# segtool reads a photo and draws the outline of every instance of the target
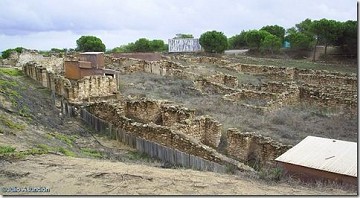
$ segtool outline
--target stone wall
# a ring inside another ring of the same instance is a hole
[[[182,107],[174,105],[162,105],[161,108],[161,116],[162,124],[160,125],[172,127],[175,123],[183,123],[187,124],[192,121],[191,120],[195,118],[195,110]]]
[[[263,110],[272,110],[285,105],[293,104],[300,101],[314,101],[320,103],[324,101],[322,105],[331,106],[341,104],[349,109],[353,109],[357,107],[357,98],[353,96],[356,95],[357,81],[356,75],[318,70],[301,69],[286,67],[282,67],[255,65],[232,63],[230,61],[215,57],[208,57],[200,56],[196,57],[187,55],[169,56],[170,60],[152,61],[137,60],[128,58],[116,59],[111,59],[111,61],[123,64],[122,68],[124,72],[128,73],[141,71],[158,75],[189,79],[194,81],[194,86],[203,93],[225,94],[224,99],[234,101],[245,100],[244,105],[248,107],[257,108]],[[202,77],[198,74],[186,71],[187,67],[172,61],[171,60],[178,60],[190,63],[203,63],[216,64],[221,67],[237,72],[258,75],[264,75],[269,80],[277,80],[259,85],[244,84],[239,85],[236,77],[218,72],[214,75]],[[342,87],[351,91],[337,91],[334,89],[322,90],[323,86]],[[300,94],[300,90],[298,86],[302,84],[312,85],[310,89],[308,85],[301,89],[302,94]],[[347,97],[341,96],[337,93],[348,93]],[[318,91],[322,97],[317,96]]]
[[[234,88],[238,87],[238,81],[237,77],[226,74],[220,73],[222,72],[217,72],[217,74],[205,77],[208,81],[217,83],[222,84],[229,87]]]
[[[146,123],[136,122],[135,120],[125,117],[123,110],[118,104],[102,103],[99,103],[89,106],[89,111],[98,117],[111,123],[116,127],[122,130],[147,140],[155,142],[165,146],[177,149],[180,151],[197,156],[215,162],[222,164],[231,164],[236,166],[242,170],[252,170],[252,169],[237,161],[227,157],[219,153],[214,149],[202,143],[190,136],[185,134],[180,131],[176,131],[171,128],[166,126],[162,126],[152,123]]]
[[[316,84],[320,86],[328,85],[339,86],[347,86],[355,88],[357,88],[357,77],[338,76],[336,75],[329,75],[309,74],[298,74],[297,76],[297,80],[308,84]]]
[[[149,61],[157,61],[162,59],[162,55],[159,53],[112,53],[111,56],[115,58],[131,58],[144,60]]]
[[[274,141],[270,138],[266,137],[253,133],[242,133],[236,129],[232,128],[228,130],[226,135],[227,137],[227,145],[226,150],[228,155],[240,161],[250,164],[254,167],[256,166],[261,167],[268,164],[274,163],[274,159],[275,159],[293,146],[288,145],[284,145],[280,143]]]
[[[84,100],[94,100],[99,99],[105,97],[117,97],[118,93],[117,88],[116,79],[110,76],[88,76],[83,78],[78,81],[71,81],[64,77],[48,71],[46,68],[33,62],[29,62],[23,66],[23,70],[26,75],[42,84],[42,86],[47,87],[53,91],[57,94],[64,97],[70,101],[68,102],[77,103],[81,102]]]
[[[16,62],[16,66],[18,67],[22,67],[23,66],[27,63],[30,62],[34,62],[39,65],[42,65],[44,68],[45,66],[47,70],[56,73],[60,73],[63,69],[63,63],[64,59],[62,58],[57,57],[53,55],[49,57],[44,57],[43,55],[39,54],[35,51],[31,51],[25,50],[23,52],[19,54],[19,56]]]
[[[155,123],[155,124],[168,127],[176,131],[180,131],[192,137],[200,142],[213,148],[217,148],[220,141],[221,135],[221,124],[209,117],[205,116],[195,117],[195,110],[172,104],[166,101],[143,99],[138,100],[126,101],[121,105],[116,106],[117,109],[122,109],[122,115],[135,121],[143,123]]]
[[[185,61],[184,62],[195,64],[193,63],[203,63],[216,64],[220,66],[226,65],[231,63],[231,61],[223,59],[219,57],[213,57],[199,56],[183,55],[177,55],[173,56],[170,56],[170,59],[173,60]]]
[[[304,86],[300,87],[300,100],[305,101],[310,103],[314,103],[321,106],[329,106],[346,109],[346,110],[351,112],[353,113],[357,113],[357,106],[358,108],[357,99],[357,94],[355,90],[350,91],[345,89],[338,89],[335,87],[331,88],[330,87],[331,91],[326,89],[326,88],[321,89],[312,87],[310,86]]]
[[[211,82],[205,79],[194,80],[194,86],[202,92],[205,93],[225,94],[229,94],[237,92],[237,89],[231,88],[219,83]]]

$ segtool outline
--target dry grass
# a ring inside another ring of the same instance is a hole
[[[348,73],[357,73],[357,68],[356,64],[354,65],[334,64],[330,64],[318,61],[319,62],[313,62],[309,60],[302,60],[284,59],[266,58],[252,57],[244,55],[238,55],[236,56],[230,56],[232,61],[240,62],[245,64],[266,65],[272,66],[287,67],[294,67],[298,68],[305,69],[324,70],[333,71]]]
[[[121,91],[125,96],[130,95],[135,95],[157,99],[164,99],[176,102],[190,108],[196,109],[196,115],[209,115],[223,124],[223,130],[232,127],[237,128],[244,132],[255,132],[270,137],[287,144],[296,144],[304,138],[309,135],[338,139],[357,142],[357,116],[346,116],[338,114],[338,109],[325,108],[321,108],[317,106],[305,103],[281,108],[272,112],[263,113],[256,110],[250,109],[238,104],[225,101],[222,99],[222,95],[212,94],[202,94],[194,89],[192,81],[168,77],[145,73],[137,73],[128,75],[122,75],[121,80],[124,85]]]

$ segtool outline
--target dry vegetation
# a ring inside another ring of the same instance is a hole
[[[244,132],[254,132],[271,137],[284,143],[291,144],[296,144],[304,138],[309,135],[352,141],[357,141],[357,116],[346,116],[339,114],[337,108],[327,108],[305,103],[284,107],[274,111],[262,113],[253,109],[247,108],[239,104],[223,101],[222,95],[212,94],[203,94],[195,89],[191,80],[180,79],[146,73],[132,73],[134,74],[121,75],[121,93],[125,96],[132,95],[130,96],[147,97],[157,99],[164,99],[176,102],[190,108],[195,109],[198,115],[210,115],[223,124],[223,129],[225,130],[230,127],[235,127]],[[258,82],[250,75],[246,75],[248,82]],[[260,103],[263,101],[249,101],[255,103]]]

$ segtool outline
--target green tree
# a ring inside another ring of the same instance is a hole
[[[305,19],[305,20],[294,26],[296,27],[289,28],[286,33],[287,33],[285,40],[290,42],[290,48],[294,50],[310,50],[313,46],[315,41],[313,32],[311,30],[312,23],[313,23],[311,19]]]
[[[260,50],[261,44],[263,40],[266,36],[270,34],[269,32],[262,30],[251,30],[246,33],[246,39],[247,45],[248,45],[250,49],[258,51]]]
[[[98,52],[105,52],[106,47],[105,46],[100,39],[94,36],[82,36],[76,41],[77,45],[77,51],[87,52],[91,51]]]
[[[164,51],[166,50],[164,41],[162,40],[153,40],[151,41],[150,42],[150,51],[155,52],[159,52]]]
[[[248,32],[242,31],[240,34],[230,37],[228,43],[229,41],[229,49],[240,49],[244,47],[247,47],[246,37],[246,33]]]
[[[290,43],[290,48],[296,50],[308,50],[312,48],[313,44],[314,38],[309,36],[310,35],[301,32],[293,31],[290,30],[290,33],[286,36],[285,40],[289,41]]]
[[[192,34],[176,34],[176,37],[174,39],[190,38],[194,38]]]
[[[341,23],[333,20],[323,19],[319,20],[317,20],[312,23],[310,27],[311,30],[314,34],[316,39],[316,43],[315,48],[316,50],[316,46],[320,43],[325,45],[325,56],[327,53],[327,48],[329,44],[333,44],[340,35],[341,33]]]
[[[26,48],[21,47],[17,47],[13,49],[12,48],[5,50],[1,53],[2,58],[5,59],[10,57],[11,53],[15,52],[19,53],[23,53],[21,52]]]
[[[50,51],[54,53],[59,53],[64,52],[67,50],[65,49],[51,48],[51,50]]]
[[[150,46],[150,41],[148,39],[144,38],[141,38],[137,40],[134,44],[134,51],[137,52],[147,52],[151,51]]]
[[[204,33],[200,36],[199,41],[200,45],[203,47],[206,52],[215,53],[222,53],[227,49],[228,45],[228,41],[226,36],[221,32],[220,32],[213,30],[214,31],[209,31]]]
[[[308,35],[309,36],[313,36],[313,34],[311,28],[313,22],[311,21],[313,20],[306,18],[308,19],[306,19],[298,24],[295,25],[295,28],[297,32],[300,32]]]
[[[282,43],[282,42],[280,38],[272,34],[267,34],[261,42],[261,49],[265,51],[269,51],[273,54],[274,52],[278,52],[280,50]]]
[[[357,21],[348,20],[348,21],[341,23],[341,32],[338,38],[336,39],[335,44],[341,47],[342,52],[348,55],[352,56],[356,56],[357,54],[357,25],[358,27]]]
[[[284,41],[285,33],[285,29],[283,27],[276,25],[267,25],[269,26],[265,26],[260,29],[260,30],[264,30],[272,34],[273,35],[277,36],[280,40],[282,42]]]

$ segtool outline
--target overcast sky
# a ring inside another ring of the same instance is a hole
[[[287,29],[308,18],[315,20],[325,18],[340,21],[357,20],[357,1],[353,0],[215,0],[95,0],[0,0],[0,51],[20,46],[31,49],[46,50],[53,48],[76,48],[76,40],[83,35],[93,35],[99,37],[108,49],[132,42],[143,37],[150,39],[163,39],[167,44],[167,39],[174,37],[178,33],[185,33],[192,34],[197,38],[203,33],[210,30],[222,31],[225,35],[229,37],[239,33],[243,30],[258,29],[266,25],[279,25]]]

